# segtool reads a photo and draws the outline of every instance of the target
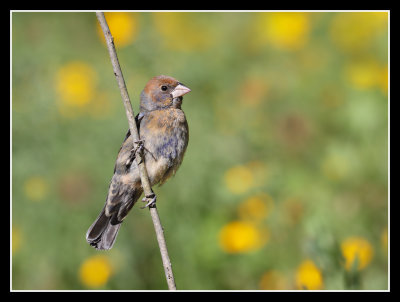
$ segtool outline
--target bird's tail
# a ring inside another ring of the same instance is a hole
[[[119,229],[121,225],[122,221],[115,223],[112,218],[105,215],[105,206],[97,218],[94,222],[89,228],[86,234],[86,239],[89,244],[97,249],[102,250],[107,250],[111,249],[116,239]]]

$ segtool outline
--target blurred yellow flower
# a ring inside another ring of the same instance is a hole
[[[120,48],[130,44],[134,42],[138,35],[138,18],[135,13],[125,12],[107,12],[104,14],[107,21],[111,34],[114,39],[114,43],[116,48]],[[101,40],[105,43],[105,40],[103,32],[99,24],[97,22],[97,32]]]
[[[254,179],[252,171],[247,167],[243,165],[238,165],[231,168],[225,172],[224,177],[225,184],[229,191],[236,194],[242,194],[248,190],[252,187],[254,183]]]
[[[349,166],[348,160],[346,157],[335,153],[336,154],[331,154],[326,157],[322,163],[322,170],[325,176],[329,179],[335,181],[340,180],[347,176],[349,169],[348,164]]]
[[[259,288],[262,290],[283,290],[288,289],[289,284],[287,279],[281,272],[274,270],[270,270],[263,274],[259,283]]]
[[[323,280],[322,273],[312,260],[307,259],[303,261],[297,269],[296,276],[296,285],[298,289],[319,290],[323,288]]]
[[[153,18],[155,27],[160,33],[162,35],[165,46],[171,49],[183,51],[191,51],[207,49],[214,41],[214,35],[210,26],[208,26],[207,18],[203,18],[205,13],[187,12],[153,12]]]
[[[249,222],[241,221],[233,221],[224,226],[221,230],[219,235],[219,239],[220,245],[223,250],[228,253],[243,253],[252,251],[256,250],[260,248],[267,242],[269,238],[269,232],[265,229],[259,229],[253,224]]]
[[[388,95],[388,74],[389,76],[388,70],[388,66],[387,64],[385,65],[381,65],[379,71],[379,75],[377,78],[377,84],[378,88],[380,88],[383,94]]]
[[[386,95],[388,94],[388,65],[385,66],[380,69],[379,86],[382,92]]]
[[[273,201],[272,197],[265,193],[261,193],[250,197],[240,204],[238,210],[239,217],[243,220],[253,220],[258,221],[263,219],[267,217],[273,208]]]
[[[358,62],[348,65],[345,71],[348,79],[355,87],[363,89],[373,87],[376,83],[377,74],[379,70],[379,67],[377,63],[373,61],[366,62]]]
[[[381,243],[384,250],[386,253],[388,250],[388,228],[385,228],[382,233],[381,236]]]
[[[342,12],[336,14],[333,18],[331,26],[330,33],[332,40],[338,48],[345,52],[354,54],[362,52],[368,51],[371,44],[379,34],[387,31],[388,21],[388,12]]]
[[[93,288],[97,288],[102,286],[106,284],[110,277],[112,273],[112,268],[110,263],[107,257],[103,255],[97,255],[89,258],[84,261],[80,268],[79,272],[79,276],[81,281],[86,287]]]
[[[96,91],[97,75],[91,66],[84,62],[74,61],[66,64],[59,69],[56,78],[56,88],[61,101],[61,106],[74,107],[80,108],[88,104],[94,97]]]
[[[310,29],[310,23],[308,14],[303,12],[273,12],[271,13],[260,13],[259,18],[256,23],[258,37],[256,37],[265,43],[269,43],[278,48],[289,50],[297,50],[303,47],[307,42]]]
[[[388,74],[387,69],[387,65],[382,67],[376,60],[369,60],[352,62],[346,66],[345,70],[345,74],[346,78],[354,87],[359,89],[380,88],[385,93],[387,93],[387,80]]]
[[[21,245],[22,241],[22,233],[19,227],[12,226],[12,254],[13,254],[17,251],[18,251]]]
[[[39,201],[43,200],[46,196],[48,192],[48,186],[47,182],[43,177],[37,176],[33,176],[26,180],[24,184],[24,190],[25,194],[30,200],[35,201]]]
[[[352,270],[354,265],[357,265],[356,269],[361,270],[365,268],[371,261],[373,256],[373,249],[370,243],[365,239],[361,237],[349,237],[341,243],[341,248],[342,254],[345,260],[345,266],[346,270]]]

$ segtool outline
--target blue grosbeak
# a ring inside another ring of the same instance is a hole
[[[188,144],[189,137],[188,126],[185,115],[181,108],[183,95],[192,91],[174,78],[166,76],[158,76],[153,78],[147,83],[140,96],[140,112],[135,118],[144,152],[144,160],[151,186],[163,183],[175,174],[181,163]],[[112,248],[122,222],[126,216],[143,192],[137,163],[135,159],[135,150],[129,130],[118,154],[105,205],[97,218],[86,233],[86,239],[89,244],[97,249],[107,250]],[[146,206],[156,201],[148,196],[142,199],[149,202]]]

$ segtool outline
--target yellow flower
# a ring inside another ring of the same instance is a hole
[[[97,81],[97,75],[90,65],[83,62],[74,61],[68,63],[60,68],[56,77],[56,88],[59,96],[62,102],[60,103],[61,108],[67,107],[74,108],[80,108],[86,105],[94,98]]]
[[[383,93],[386,95],[388,94],[388,65],[385,66],[380,69],[378,83],[378,85]]]
[[[260,281],[259,286],[260,290],[283,290],[288,289],[288,281],[286,277],[281,273],[278,271],[274,270],[270,270],[263,274]]]
[[[226,186],[230,192],[237,194],[242,194],[248,190],[252,187],[254,183],[254,179],[253,174],[250,168],[243,165],[238,165],[231,168],[225,172],[224,179]]]
[[[255,37],[266,43],[269,43],[278,48],[289,50],[297,50],[303,47],[307,42],[310,29],[310,24],[308,14],[301,12],[273,12],[271,13],[260,13],[259,18],[256,23],[258,36]]]
[[[263,194],[258,194],[250,197],[240,204],[238,209],[239,217],[244,220],[253,220],[257,221],[266,218],[272,210],[273,206],[273,199],[268,194],[262,193]]]
[[[386,253],[388,250],[388,228],[385,228],[382,233],[381,236],[381,243],[384,250]]]
[[[203,50],[208,48],[214,41],[214,35],[208,21],[210,14],[189,12],[157,12],[153,14],[153,18],[155,27],[160,33],[162,35],[165,46],[171,49],[185,51]]]
[[[341,247],[342,254],[345,260],[345,266],[346,270],[352,270],[355,264],[357,264],[356,270],[361,270],[365,268],[371,261],[373,256],[373,249],[371,245],[368,241],[363,238],[359,237],[350,237],[342,242]]]
[[[110,263],[107,257],[103,255],[97,255],[89,258],[84,261],[80,268],[79,272],[79,276],[82,283],[87,287],[93,288],[97,288],[102,286],[106,284],[110,277],[112,273],[112,268]]]
[[[233,221],[224,226],[220,232],[219,237],[220,246],[225,252],[230,253],[243,253],[252,251],[256,250],[260,248],[265,244],[269,237],[269,232],[265,229],[261,230],[251,223],[243,221]]]
[[[17,251],[18,251],[21,245],[22,241],[22,234],[20,228],[13,226],[12,229],[12,254],[13,254]]]
[[[135,41],[138,35],[138,26],[137,15],[133,13],[119,12],[109,12],[104,14],[111,33],[114,39],[114,43],[117,48],[120,48],[130,44]],[[97,32],[101,40],[105,43],[105,40],[103,32],[99,24],[97,24]]]
[[[385,12],[343,12],[335,15],[332,21],[330,34],[333,41],[337,46],[340,49],[345,52],[354,54],[368,50],[373,41],[374,41],[378,34],[382,33],[387,31],[388,19],[388,14]]]
[[[298,289],[318,290],[323,288],[323,278],[321,272],[312,260],[307,259],[303,261],[297,269],[296,276],[296,285]]]
[[[384,93],[387,93],[387,66],[382,67],[375,60],[369,59],[371,60],[353,62],[348,65],[345,69],[345,74],[347,79],[355,88],[362,89],[374,88],[375,87],[381,88]]]
[[[25,194],[30,200],[35,201],[39,201],[43,200],[46,196],[48,192],[48,185],[46,181],[43,177],[38,176],[34,176],[25,181],[24,186],[24,190]]]

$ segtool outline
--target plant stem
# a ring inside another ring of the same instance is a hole
[[[96,15],[104,34],[114,72],[120,91],[125,108],[134,147],[140,140],[139,132],[136,126],[133,110],[120,66],[115,48],[113,39],[103,12],[96,12]],[[149,207],[150,213],[152,218],[161,255],[164,269],[169,290],[176,290],[176,287],[172,270],[171,262],[168,253],[163,230],[156,206],[154,205]],[[137,161],[143,189],[145,196],[150,196],[153,194],[144,161],[144,157],[142,152],[138,151],[136,154],[136,161]],[[140,150],[142,148],[136,148]]]

